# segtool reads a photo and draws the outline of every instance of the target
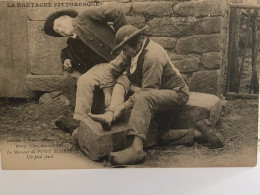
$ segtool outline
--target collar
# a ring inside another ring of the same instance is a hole
[[[75,18],[71,18],[73,27],[74,29],[73,35],[69,37],[76,38],[77,36],[77,35],[75,31],[76,27],[76,19]]]
[[[135,72],[137,65],[137,64],[139,57],[141,54],[143,50],[146,43],[147,37],[145,37],[143,41],[142,47],[141,48],[137,55],[135,57],[131,58],[131,62],[130,71],[131,75],[134,71]]]
[[[71,37],[72,38],[76,38],[77,36],[77,35],[74,31],[73,34]]]

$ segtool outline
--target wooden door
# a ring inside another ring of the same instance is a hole
[[[28,53],[27,28],[27,19],[26,8],[8,8],[6,2],[0,2],[0,65],[0,97],[16,97],[23,98],[28,97],[28,91],[25,85],[25,76],[30,72],[29,70],[27,57]]]

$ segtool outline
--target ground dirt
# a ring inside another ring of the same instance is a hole
[[[213,149],[205,143],[201,142],[195,142],[193,146],[158,146],[146,149],[147,155],[146,159],[142,164],[128,167],[189,167],[244,166],[253,166],[256,164],[257,142],[258,100],[237,100],[228,100],[223,111],[223,115],[215,128],[222,133],[226,141],[225,147],[220,149]],[[53,121],[64,112],[72,109],[67,106],[56,104],[42,105],[35,101],[18,101],[2,100],[0,103],[0,149],[4,147],[4,140],[9,139],[23,138],[38,139],[44,139],[53,144],[65,149],[72,149],[74,156],[84,162],[90,165],[91,168],[109,167],[105,160],[100,162],[94,162],[90,160],[80,151],[79,147],[70,142],[70,134],[62,131],[55,126]]]

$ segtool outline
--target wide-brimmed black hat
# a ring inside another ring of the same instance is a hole
[[[51,36],[58,37],[63,37],[60,34],[56,33],[53,29],[53,24],[54,20],[62,16],[67,15],[74,18],[78,16],[78,12],[72,9],[66,9],[64,10],[60,10],[53,13],[48,16],[45,22],[44,28],[43,29],[46,34]]]
[[[117,44],[117,46],[113,49],[111,53],[113,53],[122,47],[122,45],[123,45],[132,38],[140,34],[141,33],[146,30],[147,26],[147,25],[139,29],[132,25],[126,25],[122,27],[117,31],[115,39]]]

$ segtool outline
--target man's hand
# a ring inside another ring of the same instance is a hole
[[[70,76],[76,79],[77,79],[82,75],[79,71],[73,70],[72,74],[71,72],[70,75]]]
[[[130,92],[134,93],[142,89],[138,87],[133,85],[134,84],[131,84],[129,89],[130,91]]]
[[[75,78],[77,81],[78,79],[82,74],[79,72],[75,70],[71,72],[64,71],[63,74],[64,76],[69,77]]]
[[[105,107],[108,108],[111,102],[111,93],[108,92],[104,94],[105,98]]]
[[[66,59],[64,62],[63,67],[64,65],[64,70],[66,71],[70,69],[71,68],[72,68],[71,60],[70,59]]]

